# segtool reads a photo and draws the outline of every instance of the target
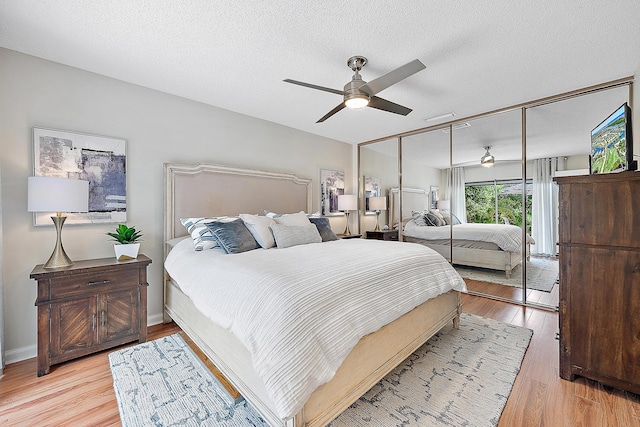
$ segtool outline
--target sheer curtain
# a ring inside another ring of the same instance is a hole
[[[533,248],[533,252],[542,255],[552,256],[557,254],[557,250],[556,246],[557,240],[557,228],[558,190],[552,179],[557,169],[557,158],[543,158],[534,160],[533,192],[532,197],[532,236],[535,241]]]
[[[452,169],[452,173],[447,175],[447,180],[446,193],[447,197],[450,201],[451,213],[454,215],[463,223],[467,223],[466,214],[465,187],[464,167],[456,167]]]

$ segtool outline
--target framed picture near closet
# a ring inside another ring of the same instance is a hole
[[[321,198],[320,203],[322,216],[327,216],[340,215],[343,213],[338,210],[338,196],[344,194],[344,172],[340,171],[321,169],[320,172],[320,192]]]

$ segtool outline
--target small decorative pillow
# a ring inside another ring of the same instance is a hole
[[[217,242],[206,225],[207,222],[211,222],[220,219],[220,217],[196,217],[192,218],[181,218],[180,220],[182,224],[187,230],[193,240],[194,246],[196,251],[200,251],[218,246]]]
[[[311,224],[306,214],[302,211],[291,214],[287,214],[274,218],[274,221],[278,224],[290,226],[307,226]]]
[[[213,221],[206,224],[214,238],[227,254],[246,252],[260,247],[256,240],[240,218],[236,218],[231,221]]]
[[[267,210],[264,210],[264,214],[265,216],[273,219],[274,218],[282,216],[282,214],[278,214]]]
[[[412,217],[417,226],[430,226],[434,225],[427,217],[424,211],[412,211]]]
[[[320,217],[309,217],[310,222],[314,224],[318,230],[323,242],[329,241],[338,240],[337,236],[335,234],[332,229],[328,218]]]
[[[443,218],[445,223],[445,225],[451,225],[451,223],[452,219],[450,214],[446,212],[440,212],[440,214]]]
[[[428,212],[425,214],[425,218],[434,226],[445,226],[446,224],[444,220],[432,212]]]
[[[275,241],[271,230],[269,227],[275,223],[273,219],[268,217],[249,214],[240,214],[239,216],[242,220],[255,239],[262,248],[268,249],[275,246]]]
[[[275,223],[271,227],[278,248],[285,248],[298,245],[313,243],[319,243],[323,241],[315,225],[310,223],[308,225],[300,226],[289,226]]]

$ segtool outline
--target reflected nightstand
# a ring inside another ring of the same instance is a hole
[[[373,239],[389,241],[398,241],[398,230],[383,230],[379,231],[366,231],[366,239]]]

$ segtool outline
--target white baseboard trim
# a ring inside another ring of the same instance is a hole
[[[5,365],[36,357],[37,355],[37,345],[10,350],[5,351]]]
[[[5,365],[6,365],[22,361],[28,359],[37,357],[37,345],[28,346],[16,349],[8,349],[5,353]],[[163,315],[164,314],[160,313],[149,316],[147,320],[149,326],[151,326],[163,323]]]

